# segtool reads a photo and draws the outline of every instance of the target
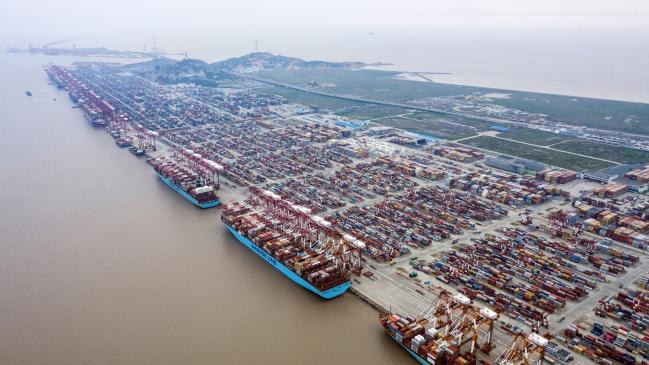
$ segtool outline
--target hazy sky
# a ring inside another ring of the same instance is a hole
[[[171,30],[181,28],[221,29],[227,25],[241,31],[259,28],[269,31],[297,30],[297,26],[334,32],[355,29],[370,31],[393,27],[416,28],[428,28],[435,25],[462,25],[470,28],[497,27],[608,27],[649,30],[649,0],[407,0],[393,1],[371,0],[332,0],[324,1],[302,0],[172,0],[0,0],[0,37],[5,43],[11,39],[22,42],[26,39],[55,39],[90,34],[144,30]]]
[[[59,45],[66,47],[103,47],[126,50],[150,50],[154,45],[171,53],[188,52],[190,57],[212,61],[245,54],[254,50],[255,39],[259,41],[259,50],[308,59],[340,61],[390,62],[398,70],[452,72],[452,78],[440,78],[437,82],[445,82],[649,102],[649,0],[330,0],[326,1],[300,0],[101,0],[0,0],[0,47],[36,45],[72,38],[76,39]]]

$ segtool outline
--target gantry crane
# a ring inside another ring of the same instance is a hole
[[[362,269],[361,250],[365,248],[365,244],[351,235],[343,233],[332,227],[331,223],[323,218],[312,215],[310,209],[295,205],[273,192],[255,187],[250,187],[240,200],[245,204],[263,212],[265,218],[282,231],[294,237],[299,243],[302,250],[321,253],[332,259],[337,266],[359,275]]]
[[[424,311],[422,318],[430,325],[427,334],[436,339],[427,345],[438,349],[439,355],[446,357],[446,363],[452,363],[457,357],[462,357],[470,364],[475,364],[478,349],[488,355],[493,347],[492,341],[493,325],[499,314],[486,307],[479,308],[472,304],[469,298],[461,294],[452,295],[447,291],[443,290],[439,296],[439,300]]]
[[[545,353],[545,348],[549,341],[544,337],[536,333],[532,333],[528,335],[524,333],[515,334],[512,342],[495,361],[493,365],[528,365],[532,364],[537,365],[541,365],[544,359]]]
[[[135,124],[134,127],[136,131],[136,138],[138,142],[138,147],[143,150],[151,149],[156,152],[156,138],[158,137],[158,133],[154,131],[149,130],[139,124]],[[194,156],[185,156],[192,159],[197,158]],[[201,157],[200,158],[201,160],[205,160]],[[204,161],[209,161],[208,159]]]
[[[204,158],[199,154],[191,150],[180,147],[173,149],[172,159],[178,164],[195,172],[200,180],[200,186],[212,186],[216,189],[220,187],[219,174],[223,169],[223,166],[211,160]],[[148,131],[150,135],[146,138],[156,139],[157,133]]]

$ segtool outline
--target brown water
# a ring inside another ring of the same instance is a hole
[[[0,187],[0,364],[380,364],[415,363],[410,357],[380,329],[376,312],[351,294],[326,303],[302,289],[263,262],[232,238],[218,221],[218,210],[199,211],[159,181],[145,162],[116,147],[106,131],[91,128],[78,110],[71,108],[65,93],[48,84],[41,66],[51,60],[61,63],[70,59],[0,54]],[[33,96],[28,98],[23,91],[32,90]]]

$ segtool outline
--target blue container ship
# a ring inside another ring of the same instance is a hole
[[[350,288],[351,282],[347,281],[330,289],[322,291],[317,288],[291,270],[282,263],[260,248],[239,232],[226,223],[225,226],[234,236],[241,243],[252,251],[259,257],[274,267],[290,279],[297,284],[321,297],[325,299],[331,299],[341,295]]]
[[[220,201],[214,193],[213,189],[203,189],[203,193],[200,192],[201,187],[194,188],[194,193],[191,194],[184,190],[167,178],[160,174],[158,174],[161,180],[186,199],[196,206],[203,209],[211,208],[220,205]],[[199,193],[195,194],[198,189]],[[202,201],[197,200],[201,199]]]
[[[291,204],[272,192],[252,187],[241,201],[235,202],[224,207],[221,218],[226,227],[235,238],[259,257],[297,284],[324,299],[331,299],[341,295],[348,290],[351,284],[351,272],[360,273],[360,252],[361,242],[347,235],[342,235],[330,227],[328,222],[319,217],[309,215],[309,209]]]
[[[207,180],[192,170],[185,168],[181,165],[170,160],[162,160],[152,159],[148,160],[161,180],[179,194],[196,206],[203,209],[211,208],[220,205],[220,200],[216,193],[219,186],[218,179],[214,180]]]

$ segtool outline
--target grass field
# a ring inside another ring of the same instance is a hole
[[[493,125],[493,123],[475,119],[461,117],[430,112],[416,112],[415,114],[408,116],[415,119],[420,119],[426,121],[437,121],[441,120],[448,121],[464,125],[469,126],[475,127],[477,131],[484,131],[489,130],[489,127]]]
[[[500,133],[498,136],[504,138],[512,139],[518,141],[534,144],[542,146],[547,146],[572,139],[572,138],[553,133],[546,132],[525,128],[514,128],[507,132]]]
[[[391,116],[402,114],[411,112],[408,109],[396,107],[382,105],[370,104],[364,104],[351,110],[338,113],[339,115],[355,119],[360,119],[365,120],[377,118],[381,118]]]
[[[649,135],[649,123],[645,123],[649,118],[649,104],[597,99],[522,92],[510,92],[512,96],[510,99],[501,99],[496,101],[497,104],[530,112],[546,114],[552,120],[560,122],[610,130]]]
[[[585,170],[592,171],[597,171],[615,165],[606,162],[539,147],[535,147],[519,143],[486,136],[477,136],[479,137],[472,138],[462,141],[461,143],[499,153],[525,158],[568,169],[580,172]]]
[[[337,98],[319,95],[277,86],[271,86],[267,87],[263,87],[256,90],[261,93],[279,95],[284,97],[290,102],[313,106],[320,109],[328,109],[332,110],[349,107],[364,107],[368,105],[367,103],[356,102]]]
[[[301,70],[275,70],[256,73],[258,76],[299,86],[303,86],[314,81],[326,86],[315,87],[314,90],[349,96],[363,97],[376,100],[387,101],[405,102],[413,99],[430,96],[452,95],[470,93],[474,88],[453,85],[428,83],[417,81],[401,80],[393,78],[398,72],[366,70],[306,69]]]
[[[408,131],[438,138],[447,139],[451,140],[468,137],[476,134],[465,128],[461,128],[445,125],[438,122],[428,122],[399,117],[391,117],[389,118],[376,120],[375,123],[402,129]]]
[[[583,154],[594,157],[606,159],[626,164],[633,163],[649,163],[649,152],[616,146],[585,140],[578,140],[557,144],[554,148],[566,151]]]

